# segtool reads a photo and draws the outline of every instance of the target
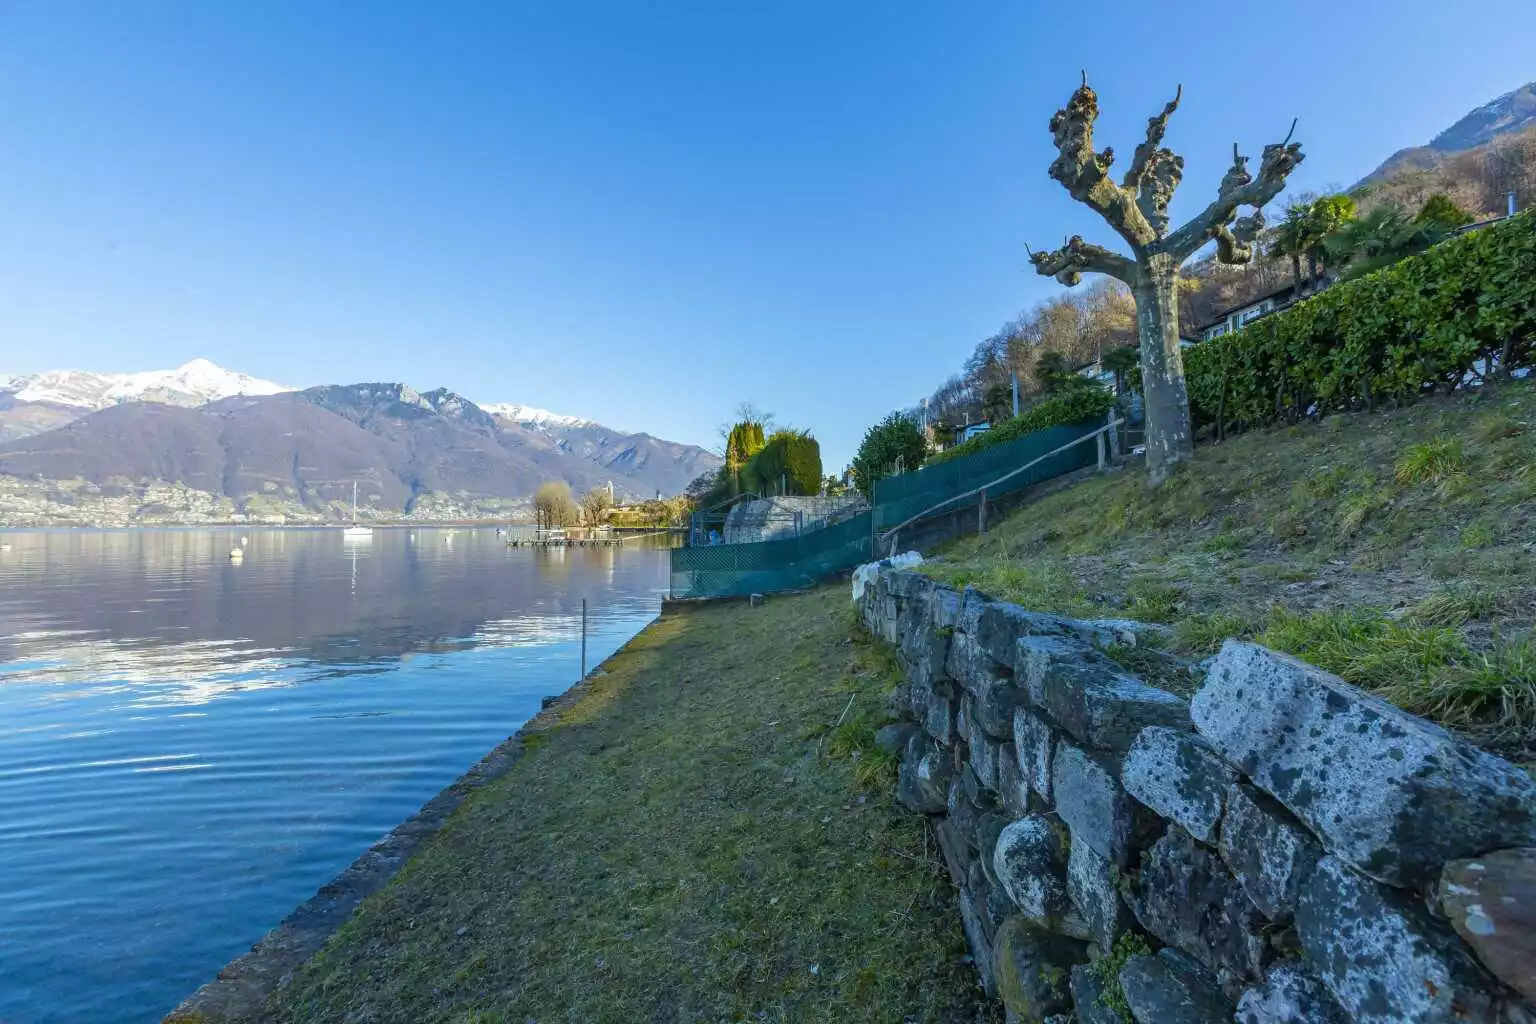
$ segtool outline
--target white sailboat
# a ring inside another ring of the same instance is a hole
[[[357,519],[357,502],[358,486],[355,480],[352,507],[352,524],[344,529],[344,538],[353,539],[371,538],[373,531],[371,527],[359,525]]]

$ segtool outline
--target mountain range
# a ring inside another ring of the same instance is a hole
[[[1365,184],[1388,176],[1406,168],[1434,168],[1448,155],[1482,146],[1499,136],[1519,131],[1536,125],[1536,81],[1509,92],[1471,111],[1432,139],[1427,145],[1403,148],[1389,157],[1359,184]]]
[[[505,517],[524,513],[538,484],[563,479],[577,492],[611,484],[617,500],[675,494],[721,461],[706,450],[523,405],[476,403],[445,389],[420,392],[400,382],[330,385],[296,390],[196,360],[174,370],[124,375],[63,371],[0,379],[0,525],[60,521],[327,520],[347,514],[354,480],[368,515],[427,519]]]

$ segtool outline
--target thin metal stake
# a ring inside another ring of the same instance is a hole
[[[586,665],[587,663],[587,601],[584,597],[582,600],[582,616],[581,623],[582,627],[581,642],[581,680],[585,680],[587,673]]]

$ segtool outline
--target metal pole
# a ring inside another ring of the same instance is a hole
[[[581,680],[585,680],[587,673],[586,665],[587,661],[587,600],[583,598],[582,603],[581,630]]]
[[[980,491],[978,509],[978,533],[984,534],[986,530],[987,496],[985,490]]]
[[[1016,418],[1019,414],[1019,386],[1018,377],[1016,372],[1011,372],[1012,404],[1012,415]]]

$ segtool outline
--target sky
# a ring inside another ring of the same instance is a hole
[[[166,369],[196,357],[293,386],[382,380],[457,391],[476,401],[526,403],[709,447],[736,405],[747,401],[820,438],[828,472],[845,466],[869,424],[932,391],[987,334],[1061,287],[1032,273],[1024,246],[1053,247],[1074,232],[1107,244],[1114,235],[1045,174],[1054,153],[1046,124],[1086,71],[1101,100],[1098,140],[1128,157],[1150,116],[1183,84],[1166,143],[1187,160],[1174,223],[1210,201],[1236,141],[1254,158],[1296,119],[1307,159],[1290,180],[1296,191],[1350,185],[1399,147],[1424,143],[1469,110],[1536,77],[1536,5],[1507,2],[1160,3],[880,2],[283,2],[0,0],[0,372]]]

